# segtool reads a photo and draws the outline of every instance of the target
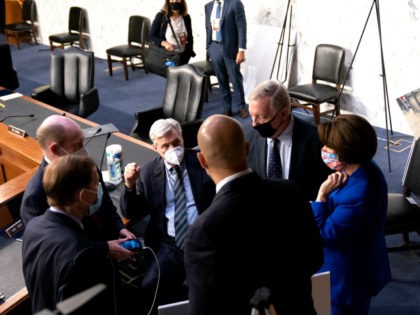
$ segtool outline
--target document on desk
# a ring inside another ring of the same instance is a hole
[[[4,90],[0,90],[0,100],[2,101],[6,101],[12,99],[17,98],[22,96],[22,94],[16,92],[8,89],[2,89]]]

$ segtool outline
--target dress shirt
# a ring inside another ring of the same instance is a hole
[[[280,142],[279,148],[280,152],[281,163],[282,165],[283,179],[289,179],[290,161],[292,149],[292,141],[293,133],[294,119],[292,114],[291,118],[288,126],[287,127],[278,138]],[[267,137],[267,148],[268,148],[267,152],[269,152],[272,147],[274,143],[273,139]],[[266,174],[268,173],[269,157],[270,159],[269,153],[267,154],[266,169]]]
[[[216,195],[220,189],[226,184],[231,181],[242,176],[244,176],[252,172],[253,171],[249,168],[245,170],[244,170],[229,176],[220,181],[216,186]]]
[[[169,236],[175,237],[175,227],[174,223],[175,213],[174,187],[176,172],[175,170],[171,172],[172,166],[165,162],[166,178],[166,204],[165,215],[168,220],[167,227],[167,231]],[[192,191],[189,177],[187,172],[183,172],[184,176],[183,178],[183,182],[185,193],[187,212],[187,217],[188,225],[191,225],[195,220],[198,215],[197,209],[195,203]],[[181,166],[185,169],[185,164]]]

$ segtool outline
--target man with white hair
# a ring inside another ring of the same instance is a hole
[[[158,267],[153,259],[149,264],[142,282],[142,288],[145,292],[142,297],[152,300],[157,284],[160,283],[156,305],[167,303],[187,298],[182,242],[179,238],[181,234],[177,228],[177,217],[176,213],[179,208],[179,195],[183,195],[184,215],[186,213],[186,221],[190,226],[200,214],[210,205],[215,193],[214,183],[200,165],[197,158],[197,151],[193,149],[184,149],[181,126],[176,120],[169,118],[155,121],[150,130],[149,135],[155,150],[159,153],[158,157],[140,167],[137,163],[130,163],[126,166],[124,175],[125,181],[125,187],[120,200],[121,209],[124,216],[135,222],[150,214],[150,220],[144,235],[146,245],[152,248],[156,254],[160,269],[160,281]],[[183,189],[177,191],[177,181],[182,177]]]

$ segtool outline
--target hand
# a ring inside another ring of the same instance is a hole
[[[132,256],[133,256],[134,253],[129,250],[126,249],[119,245],[121,243],[127,240],[129,238],[125,238],[123,239],[108,241],[109,250],[109,254],[111,258],[118,260],[123,260],[127,259]]]
[[[174,49],[173,45],[166,41],[162,41],[161,43],[161,47],[162,45],[166,50],[171,51],[175,50]]]
[[[331,192],[345,183],[348,177],[345,173],[337,172],[334,173],[329,175],[327,179],[321,184],[316,201],[325,202],[326,202],[328,197]]]
[[[124,228],[120,230],[119,234],[120,238],[129,239],[136,238],[136,236],[127,229],[125,228]]]
[[[130,189],[132,189],[134,187],[137,180],[140,176],[140,172],[141,170],[140,166],[136,163],[131,163],[127,164],[124,170],[124,172],[125,186]]]
[[[237,56],[236,54],[236,59],[235,61],[237,65],[238,63],[238,65],[245,61],[245,52],[243,51],[238,51]]]

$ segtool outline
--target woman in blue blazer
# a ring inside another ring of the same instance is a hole
[[[319,272],[330,271],[331,275],[331,293],[332,315],[367,315],[372,295],[376,295],[389,281],[391,276],[384,234],[384,229],[387,207],[387,185],[382,172],[372,159],[376,153],[377,143],[377,136],[375,131],[368,121],[358,115],[341,115],[334,120],[318,125],[319,138],[324,145],[321,151],[322,158],[327,165],[335,171],[321,184],[316,201],[311,203],[315,218],[324,242],[324,263]]]

